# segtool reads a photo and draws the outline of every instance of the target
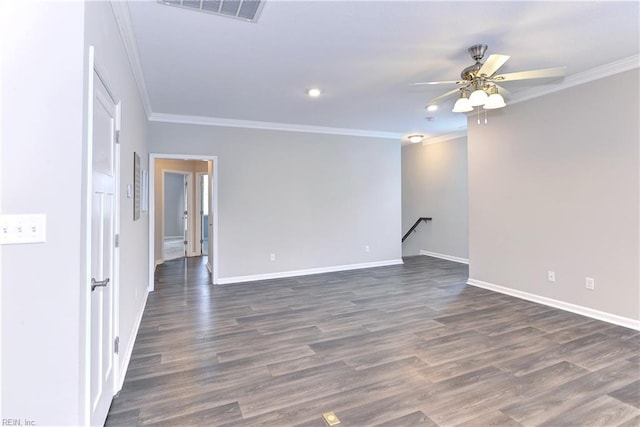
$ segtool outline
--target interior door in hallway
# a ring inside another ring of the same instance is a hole
[[[117,164],[116,129],[117,107],[97,73],[94,74],[93,125],[92,156],[91,244],[91,309],[90,344],[90,405],[92,425],[103,425],[114,394],[115,368],[114,339],[114,303],[115,299],[114,276]]]
[[[163,216],[164,220],[163,233],[163,260],[169,260],[179,258],[189,255],[189,249],[188,244],[192,239],[189,223],[189,187],[190,173],[175,171],[165,171],[163,179],[163,206],[164,212]]]

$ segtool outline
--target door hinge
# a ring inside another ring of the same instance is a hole
[[[117,354],[119,354],[119,337],[116,337],[114,341],[114,352]]]
[[[118,145],[120,142],[120,130],[116,130],[115,133],[115,141]]]
[[[115,248],[119,248],[120,244],[120,235],[118,234],[115,235],[115,240],[114,242]]]
[[[188,243],[188,241],[186,240],[184,240],[184,245],[187,245]]]

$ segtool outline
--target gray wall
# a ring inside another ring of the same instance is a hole
[[[403,255],[417,255],[421,250],[450,257],[460,258],[464,260],[468,258],[467,183],[467,143],[466,136],[446,141],[429,144],[412,144],[402,147],[402,225],[403,233],[407,232],[417,219],[424,216],[434,218],[431,222],[421,223],[403,244]]]
[[[116,96],[123,101],[122,119],[122,171],[121,194],[126,195],[126,184],[133,184],[133,150],[147,159],[145,118],[130,71],[119,40],[110,6],[104,3],[60,2],[14,2],[1,16],[3,32],[2,109],[2,140],[0,164],[0,194],[3,214],[44,213],[47,217],[46,243],[0,247],[0,274],[2,335],[1,370],[1,417],[33,420],[38,425],[83,425],[85,412],[85,319],[89,289],[85,260],[86,220],[82,213],[87,201],[83,182],[87,172],[83,169],[86,143],[87,53],[89,43],[96,45],[96,57],[102,66]],[[122,352],[131,347],[135,320],[141,311],[147,280],[148,223],[145,215],[134,223],[132,199],[121,199],[121,232],[120,339]]]
[[[184,202],[184,175],[180,174],[168,172],[164,174],[164,204],[163,208],[164,216],[164,237],[169,237],[184,236],[184,213],[185,209]]]
[[[147,212],[141,212],[139,220],[133,221],[133,198],[126,198],[127,185],[134,185],[133,160],[134,152],[140,156],[142,169],[149,171],[147,141],[147,118],[140,99],[137,88],[116,24],[115,18],[109,2],[86,2],[85,29],[85,45],[91,44],[95,46],[96,61],[104,71],[115,97],[122,102],[120,146],[121,171],[120,194],[120,236],[119,315],[120,359],[124,363],[132,350],[135,338],[134,332],[143,310],[146,297],[148,280],[149,217]],[[125,374],[126,364],[121,365],[120,378]]]
[[[158,153],[212,155],[218,156],[219,252],[219,278],[225,278],[401,259],[401,198],[400,141],[370,138],[176,124],[152,122],[149,129],[151,151]],[[269,261],[270,253],[276,253],[276,262]],[[371,248],[369,254],[364,251],[365,244]]]
[[[639,232],[639,139],[638,69],[509,106],[503,110],[489,113],[489,125],[469,125],[469,244],[470,278],[632,319],[640,319]],[[585,289],[586,276],[595,278],[595,291]],[[547,270],[556,271],[556,283],[547,282]]]

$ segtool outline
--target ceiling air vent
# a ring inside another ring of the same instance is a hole
[[[223,16],[235,18],[251,22],[256,22],[260,12],[264,4],[264,0],[158,0],[159,3],[167,5],[180,7],[188,9],[211,13]]]

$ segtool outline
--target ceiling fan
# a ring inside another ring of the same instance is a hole
[[[485,62],[481,62],[488,46],[484,44],[476,44],[467,49],[475,63],[463,69],[460,75],[461,80],[443,81],[417,82],[412,85],[425,85],[454,84],[458,87],[430,100],[428,105],[435,105],[440,101],[459,92],[459,97],[454,106],[452,112],[470,112],[477,106],[486,109],[495,109],[507,106],[501,93],[506,95],[510,93],[498,83],[520,80],[548,78],[565,76],[566,67],[559,67],[503,74],[496,74],[511,56],[495,54],[490,55]]]

